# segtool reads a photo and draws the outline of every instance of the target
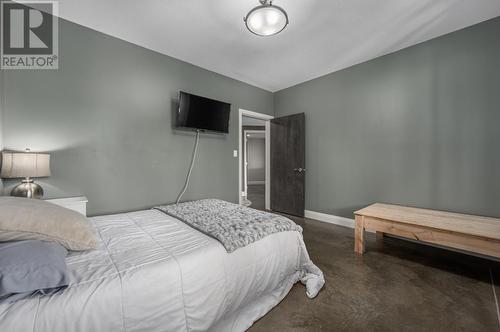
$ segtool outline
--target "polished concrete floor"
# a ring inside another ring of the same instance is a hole
[[[388,237],[377,242],[374,234],[367,234],[367,251],[362,257],[353,253],[354,239],[352,229],[318,222],[313,220],[296,218],[296,222],[304,227],[304,238],[312,259],[325,274],[326,286],[315,299],[307,299],[303,285],[296,284],[286,298],[268,314],[255,323],[249,331],[393,331],[500,331],[500,319],[494,291],[496,286],[496,296],[500,296],[500,263],[467,255]]]
[[[247,188],[247,199],[252,202],[251,203],[250,207],[257,209],[261,209],[261,210],[265,209],[265,185],[248,185]]]

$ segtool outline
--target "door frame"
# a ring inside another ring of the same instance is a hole
[[[270,178],[271,174],[270,173],[270,120],[275,117],[270,115],[247,110],[243,109],[239,109],[238,124],[238,139],[239,143],[238,148],[238,184],[239,182],[238,191],[238,201],[241,206],[242,202],[242,170],[243,166],[242,149],[243,142],[242,141],[242,124],[243,116],[263,120],[265,121],[265,190],[265,207],[268,211],[270,208],[270,184],[271,186]]]

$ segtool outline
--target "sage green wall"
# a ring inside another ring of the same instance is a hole
[[[305,111],[307,145],[306,209],[353,218],[353,210],[374,202],[385,202],[495,216],[500,216],[500,17],[486,22],[317,79],[277,92],[274,107],[276,117]]]
[[[212,196],[236,202],[238,189],[237,159],[232,157],[232,150],[237,149],[237,109],[242,108],[279,116],[301,112],[306,112],[307,168],[306,209],[349,217],[356,208],[379,201],[496,216],[500,216],[499,192],[500,184],[500,18],[454,33],[272,94],[268,92],[66,21],[60,21],[60,69],[53,71],[1,71],[0,136],[6,149],[21,150],[28,146],[34,150],[51,152],[53,177],[41,180],[48,197],[86,195],[89,199],[89,213],[95,214],[134,210],[174,200],[183,183],[194,141],[193,135],[175,133],[171,127],[171,113],[179,89],[232,103],[230,135],[224,136],[202,136],[198,158],[185,200]],[[6,191],[16,182],[6,181]]]
[[[3,148],[3,110],[4,106],[3,104],[4,98],[3,93],[3,89],[0,89],[0,152]],[[4,84],[3,83],[3,70],[0,70],[0,86],[1,88]],[[2,180],[0,178],[0,190],[2,181],[1,183]]]
[[[3,135],[4,137],[3,128],[3,118],[4,98],[4,91],[2,88],[4,85],[3,80],[4,82],[3,70],[0,70],[0,151],[2,151],[4,146],[3,141]],[[3,190],[3,181],[0,177],[0,195],[2,194]],[[1,157],[0,159],[0,167],[1,165]]]
[[[192,176],[192,182],[183,199],[214,197],[236,202],[238,195],[238,159],[233,157],[233,150],[238,148],[238,107],[273,115],[273,97],[271,93],[75,24],[61,20],[59,30],[60,36],[60,70],[17,70],[3,71],[4,79],[1,89],[4,96],[4,144],[6,149],[21,150],[27,147],[37,151],[50,151],[52,156],[52,177],[41,180],[47,197],[86,195],[89,199],[89,214],[97,214],[131,210],[174,201],[184,182],[194,142],[194,134],[175,134],[171,127],[171,110],[181,90],[232,103],[230,132],[228,136],[201,135],[198,158]],[[17,181],[8,180],[5,185],[7,190]]]

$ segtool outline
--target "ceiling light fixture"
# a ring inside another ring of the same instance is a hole
[[[271,0],[258,0],[262,4],[249,11],[249,12],[244,19],[244,21],[248,30],[253,33],[260,36],[269,36],[277,34],[286,28],[289,22],[287,12],[280,7],[273,5]]]

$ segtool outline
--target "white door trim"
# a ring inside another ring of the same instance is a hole
[[[270,119],[265,123],[265,165],[265,207],[268,211],[272,208],[270,206],[271,204],[271,183],[270,160],[270,146],[271,148],[270,139],[270,130],[271,126]]]
[[[239,145],[238,156],[238,180],[239,184],[238,191],[239,204],[242,204],[242,191],[243,187],[242,178],[242,167],[243,163],[242,152],[242,117],[244,116],[259,119],[266,121],[265,126],[265,132],[266,142],[265,151],[266,155],[265,166],[265,171],[266,177],[265,182],[265,208],[270,210],[270,141],[270,124],[269,120],[273,119],[274,117],[270,115],[251,111],[242,109],[239,109],[238,124],[238,139]]]

